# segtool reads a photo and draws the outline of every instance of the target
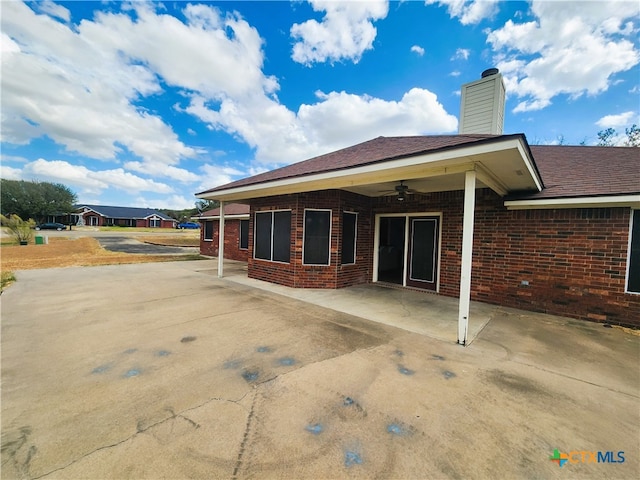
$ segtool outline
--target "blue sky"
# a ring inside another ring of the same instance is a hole
[[[367,1],[181,2],[55,2],[49,0],[37,2],[0,2],[2,39],[2,138],[1,178],[58,182],[69,186],[83,203],[178,209],[194,207],[195,193],[247,176],[381,136],[457,133],[461,85],[479,78],[483,69],[499,67],[508,89],[504,133],[525,133],[531,144],[596,144],[598,131],[612,126],[621,134],[633,124],[640,124],[640,25],[638,1],[563,1],[499,2],[487,0]]]

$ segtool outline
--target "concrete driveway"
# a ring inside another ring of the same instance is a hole
[[[594,324],[507,309],[494,316],[470,346],[463,347],[215,277],[215,261],[203,261],[24,271],[17,272],[18,281],[2,294],[2,478],[311,478],[637,478],[640,472],[639,363],[640,337]],[[556,449],[568,459],[562,467],[550,459]]]

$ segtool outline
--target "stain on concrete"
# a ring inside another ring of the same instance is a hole
[[[403,427],[395,423],[392,423],[387,426],[387,432],[392,434],[401,436],[405,434]]]
[[[402,350],[398,349],[397,348],[394,352],[394,354],[400,357],[403,357],[404,356],[404,352]]]
[[[136,348],[129,348],[122,353],[127,354],[132,354],[138,351],[138,349]]]
[[[170,355],[171,353],[170,351],[164,350],[160,350],[156,352],[155,355],[159,357],[165,357]]]
[[[94,374],[100,374],[108,372],[112,368],[112,364],[105,364],[94,368],[91,373]]]
[[[260,372],[257,370],[244,370],[241,374],[242,378],[249,383],[252,383],[256,381],[260,376]]]
[[[343,401],[343,405],[348,406],[352,405],[356,402],[350,397],[345,397]]]
[[[272,349],[268,346],[260,346],[256,348],[256,351],[259,353],[268,353],[272,352]]]
[[[502,390],[509,390],[516,393],[525,395],[540,394],[547,394],[547,391],[537,383],[525,377],[509,373],[495,369],[497,370],[492,370],[487,373],[487,379],[492,383]]]
[[[445,359],[445,357],[436,354],[432,354],[432,359],[440,361],[444,361]]]
[[[348,450],[346,451],[345,452],[345,459],[344,463],[347,468],[352,466],[354,465],[358,465],[363,463],[361,456],[358,452]]]
[[[452,379],[450,378],[455,378],[457,375],[453,372],[446,370],[442,372],[443,377],[447,380]]]
[[[322,425],[318,423],[314,424],[310,424],[305,427],[305,430],[315,435],[318,435],[323,432],[324,429]]]
[[[296,360],[294,358],[290,357],[282,357],[284,358],[279,358],[277,361],[278,364],[282,366],[291,366],[295,364],[296,362]]]
[[[413,375],[415,372],[415,371],[405,367],[402,365],[398,365],[398,370],[401,374],[409,376]]]
[[[6,467],[12,466],[18,478],[31,478],[30,468],[30,464],[34,456],[38,450],[34,444],[29,445],[29,440],[32,430],[30,426],[24,426],[15,431],[6,433],[3,431],[1,442],[2,457],[2,478],[9,478],[11,469]],[[9,456],[7,461],[4,456]]]
[[[241,367],[243,362],[241,361],[243,360],[235,359],[231,359],[233,360],[228,360],[223,364],[223,368],[226,369],[237,369]]]
[[[197,337],[193,336],[185,336],[179,341],[182,343],[187,343],[195,341]]]
[[[141,369],[135,368],[128,370],[122,377],[129,378],[135,377],[141,374]]]

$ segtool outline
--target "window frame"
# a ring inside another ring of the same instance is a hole
[[[239,219],[238,234],[239,239],[238,250],[248,250],[249,244],[249,219]],[[243,224],[246,225],[244,230],[246,230],[245,235],[246,235],[246,246],[243,247],[243,238],[245,238],[243,235]]]
[[[202,228],[203,234],[203,241],[208,241],[212,242],[214,238],[214,220],[205,220],[204,223],[203,230]],[[211,225],[211,234],[210,239],[207,235],[207,225]]]
[[[256,211],[254,215],[254,233],[253,256],[254,259],[275,263],[286,264],[291,264],[291,233],[292,209],[277,209],[275,210],[268,210]],[[279,260],[274,260],[274,247],[275,213],[285,212],[289,214],[289,242],[288,259],[287,261]],[[258,223],[257,219],[258,215],[262,215],[265,214],[270,214],[271,218],[270,229],[270,245],[269,243],[270,257],[266,258],[256,256],[257,250],[256,246],[258,241]]]
[[[640,280],[637,280],[638,284],[638,290],[631,290],[631,277],[633,272],[640,277],[640,209],[633,209],[632,207],[630,217],[629,232],[626,273],[625,286],[625,293],[633,295],[640,295]],[[638,271],[632,272],[632,260],[635,260],[635,267]],[[634,233],[638,234],[638,238],[634,238]],[[635,240],[636,247],[634,250],[634,241]]]
[[[357,242],[358,220],[358,212],[344,210],[342,213],[342,227],[341,250],[341,265],[355,265],[357,262]],[[345,227],[344,229],[345,221],[344,223],[345,215],[349,215],[354,216],[353,243],[353,261],[346,263],[344,261]]]
[[[310,208],[308,209],[304,209],[303,222],[303,232],[302,255],[302,264],[306,266],[331,266],[331,245],[332,223],[333,218],[331,209],[322,209]],[[306,252],[307,230],[306,226],[307,216],[307,212],[324,212],[329,214],[328,228],[327,239],[327,263],[308,263],[306,260]]]

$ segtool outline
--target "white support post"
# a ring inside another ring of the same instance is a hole
[[[475,202],[476,171],[465,171],[465,182],[462,243],[460,289],[459,306],[458,329],[458,343],[466,346],[470,304],[471,288],[471,275],[472,265],[473,243],[474,216]]]
[[[224,202],[220,200],[219,211],[220,209],[218,238],[219,242],[218,249],[218,277],[221,278],[223,277],[224,263],[224,229],[225,225],[224,210]]]

